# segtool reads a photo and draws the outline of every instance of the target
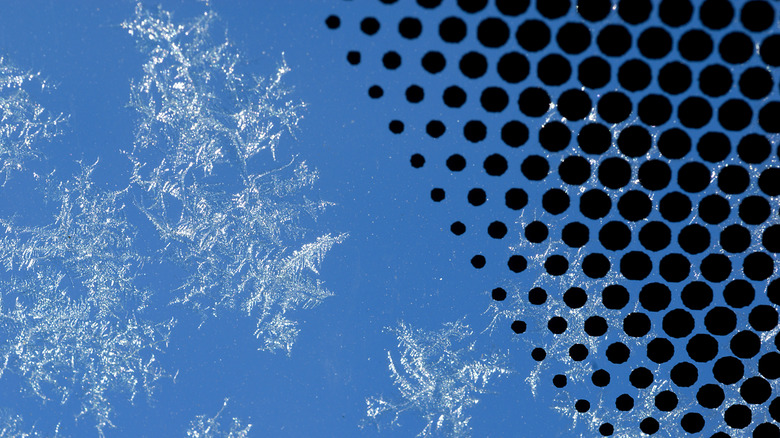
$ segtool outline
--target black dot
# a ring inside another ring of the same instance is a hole
[[[485,159],[483,163],[483,167],[488,175],[495,176],[499,176],[505,173],[508,168],[507,162],[505,158],[499,154],[492,154]]]
[[[660,411],[665,412],[670,412],[674,410],[677,406],[679,402],[677,395],[672,391],[668,390],[664,390],[657,394],[654,399],[654,404]]]
[[[617,145],[620,152],[629,157],[634,158],[645,155],[651,147],[652,143],[652,138],[650,134],[645,128],[636,125],[632,125],[621,130],[617,140]]]
[[[552,54],[546,56],[539,61],[537,65],[537,75],[542,82],[548,85],[560,85],[567,81],[571,75],[572,69],[567,59],[560,55],[556,54]]]
[[[535,348],[532,352],[532,358],[537,361],[541,361],[545,359],[546,355],[546,351],[544,349],[540,348]]]
[[[558,316],[553,316],[548,322],[547,326],[549,331],[555,334],[560,334],[564,333],[567,328],[568,324],[566,320],[562,317]]]
[[[563,92],[559,97],[557,110],[560,114],[568,120],[582,120],[589,116],[592,108],[592,102],[587,93],[581,90],[572,89]]]
[[[398,53],[394,51],[390,51],[385,54],[382,59],[383,65],[388,69],[397,69],[401,64],[401,58]]]
[[[467,195],[467,199],[469,203],[475,206],[479,206],[485,203],[487,198],[486,194],[484,190],[479,188],[474,188],[469,191]]]
[[[416,168],[420,168],[424,166],[425,161],[424,157],[420,154],[415,153],[417,154],[413,154],[410,160],[412,167]]]
[[[722,404],[725,399],[725,394],[722,388],[715,384],[704,384],[697,392],[696,398],[699,404],[703,407],[710,409],[716,409]]]
[[[660,59],[667,55],[672,49],[673,43],[671,35],[667,31],[660,27],[651,27],[644,30],[640,35],[637,41],[637,43],[640,53],[645,57],[649,59]]]
[[[590,317],[585,320],[584,325],[584,329],[586,333],[590,336],[595,337],[603,336],[606,332],[608,328],[606,320],[600,316],[596,315]]]
[[[390,131],[395,134],[399,134],[403,132],[404,130],[404,123],[398,120],[394,120],[390,122],[389,127]]]
[[[435,202],[440,202],[445,199],[445,192],[443,189],[439,188],[435,188],[431,190],[431,199]]]
[[[476,143],[481,141],[485,139],[487,134],[487,129],[485,125],[481,121],[475,120],[471,120],[464,125],[464,137],[471,142]]]
[[[652,209],[652,202],[646,194],[640,191],[634,190],[630,190],[622,195],[619,199],[617,207],[620,214],[626,220],[633,222],[647,218]]]
[[[729,334],[736,328],[737,320],[736,314],[731,310],[725,307],[717,306],[710,310],[705,317],[704,322],[708,332],[715,335],[721,336]]]
[[[588,357],[588,349],[582,344],[575,344],[569,348],[569,354],[573,361],[581,361]]]
[[[611,379],[610,374],[606,370],[600,369],[594,372],[591,377],[592,382],[595,386],[600,387],[604,387],[608,385]]]
[[[730,274],[732,269],[732,265],[730,260],[727,255],[716,253],[705,256],[701,263],[700,268],[702,276],[709,281],[717,283],[726,280]]]
[[[707,58],[713,50],[713,42],[711,36],[705,31],[698,29],[694,29],[688,31],[683,34],[678,43],[678,49],[683,58],[690,61],[701,61]],[[672,2],[677,2],[674,0],[666,0]]]
[[[499,11],[503,14],[509,16],[517,16],[524,13],[528,9],[530,1],[528,0],[496,0],[496,6]]]
[[[374,85],[369,88],[368,93],[370,97],[376,99],[382,97],[384,93],[383,89],[378,85]]]
[[[565,183],[571,185],[581,185],[587,181],[590,177],[590,163],[585,158],[577,156],[569,156],[563,160],[558,169],[561,180]]]
[[[637,91],[642,90],[648,87],[652,80],[652,74],[649,65],[642,61],[637,59],[633,59],[625,62],[619,67],[617,76],[619,82],[622,87],[630,91]]]
[[[527,324],[526,323],[522,321],[516,320],[511,324],[511,328],[516,334],[520,334],[525,332],[527,328]]]
[[[550,109],[551,101],[550,97],[545,90],[537,87],[526,88],[520,95],[518,102],[520,111],[527,116],[532,117],[540,117],[547,113]]]
[[[718,352],[718,344],[715,338],[707,334],[701,334],[701,333],[693,336],[688,342],[686,346],[686,350],[690,358],[697,362],[707,362],[715,358]]]
[[[517,273],[524,271],[527,267],[527,260],[523,256],[519,255],[512,255],[508,260],[507,265],[512,272]]]
[[[443,100],[445,104],[449,107],[458,108],[462,106],[466,103],[467,96],[464,90],[457,86],[451,86],[446,88],[443,94]]]
[[[450,229],[452,233],[459,236],[465,233],[466,231],[466,226],[462,222],[458,221],[451,224]]]
[[[567,13],[571,5],[569,0],[546,0],[542,1],[537,1],[537,9],[541,15],[549,19],[553,19],[561,17]]]
[[[669,26],[674,27],[679,27],[689,22],[693,13],[693,7],[689,0],[662,0],[659,9],[659,15],[662,21]]]
[[[374,35],[379,31],[380,25],[379,21],[373,17],[367,17],[361,21],[360,27],[363,32],[368,35]]]
[[[744,405],[736,404],[727,408],[723,414],[725,423],[732,428],[737,429],[743,429],[750,425],[752,418],[752,412],[750,408]]]
[[[754,43],[749,36],[741,32],[731,32],[723,37],[718,47],[719,52],[723,60],[732,64],[741,64],[750,59],[755,49]]]
[[[652,126],[658,126],[664,124],[670,119],[672,112],[672,106],[669,100],[664,96],[656,94],[653,94],[643,97],[637,108],[638,115],[641,121],[646,124]]]
[[[630,99],[624,94],[620,92],[608,92],[601,97],[597,105],[598,113],[601,118],[605,121],[614,124],[620,123],[626,120],[632,112],[632,104]]]
[[[739,194],[744,192],[748,187],[750,183],[750,175],[746,169],[737,165],[727,165],[718,173],[717,180],[718,188],[723,192],[729,194]]]
[[[602,292],[602,303],[606,308],[616,310],[624,308],[627,304],[629,300],[629,294],[625,287],[618,285],[611,285],[604,288]]]
[[[729,99],[720,106],[718,110],[718,120],[720,124],[724,129],[732,131],[738,131],[746,128],[751,122],[753,116],[753,112],[748,103],[740,99]]]
[[[454,154],[447,159],[446,164],[448,168],[452,171],[462,171],[466,165],[466,161],[464,157],[458,154]]]
[[[581,223],[577,222],[572,222],[565,225],[562,231],[562,239],[564,243],[570,247],[577,248],[584,246],[589,241],[589,231],[588,227]]]
[[[632,42],[632,37],[628,30],[623,26],[614,24],[610,24],[601,29],[597,37],[597,43],[601,52],[608,56],[615,57],[623,55],[630,49]]]
[[[728,0],[707,0],[702,3],[699,11],[701,22],[707,27],[711,29],[721,29],[727,26],[733,18],[734,14],[734,10],[731,4]]]
[[[616,409],[620,411],[630,411],[634,406],[634,399],[627,394],[622,394],[616,398],[615,405]]]
[[[666,162],[659,160],[649,160],[641,164],[638,172],[638,176],[641,186],[648,190],[657,191],[666,188],[671,181],[672,173],[671,169]]]
[[[612,202],[609,196],[604,192],[597,189],[590,189],[580,196],[580,212],[587,218],[595,220],[605,217],[610,211]]]
[[[599,232],[599,240],[604,248],[613,251],[618,251],[626,248],[629,244],[631,240],[631,232],[627,225],[621,222],[615,221],[611,221],[602,226]]]
[[[619,0],[617,9],[619,16],[626,22],[630,24],[638,24],[648,20],[649,17],[652,10],[652,3],[648,0]]]
[[[748,359],[753,357],[758,354],[761,346],[761,341],[757,334],[751,331],[741,331],[733,336],[730,342],[730,348],[733,354],[738,357],[744,359]]]
[[[518,188],[510,188],[505,194],[505,203],[507,207],[513,210],[518,210],[523,208],[527,204],[528,200],[528,196],[526,192],[522,189]]]
[[[691,254],[698,254],[709,248],[711,241],[710,234],[706,227],[696,224],[691,224],[683,228],[678,235],[678,243],[683,250]]]
[[[547,294],[545,290],[541,288],[537,287],[530,290],[528,294],[528,301],[532,304],[537,305],[541,305],[545,303],[547,299]]]
[[[349,51],[347,54],[347,61],[352,65],[356,65],[360,63],[361,61],[361,56],[360,52],[356,51]]]
[[[530,64],[527,58],[523,55],[517,52],[509,52],[501,57],[497,65],[497,70],[501,78],[505,81],[512,84],[517,83],[527,78],[530,70]]]
[[[574,309],[580,308],[584,306],[587,300],[587,294],[582,288],[576,287],[572,287],[565,292],[563,296],[563,300],[566,305],[571,308]]]
[[[713,299],[713,292],[711,288],[707,283],[700,281],[695,281],[688,284],[682,289],[681,296],[681,300],[685,306],[693,310],[701,310],[709,306]]]
[[[482,91],[480,99],[480,103],[485,110],[489,112],[500,112],[504,110],[508,104],[509,98],[505,90],[499,87],[489,87]]]
[[[767,29],[774,23],[775,12],[772,6],[766,1],[753,0],[745,3],[741,10],[740,19],[744,27],[750,31],[759,32]]]
[[[602,278],[606,276],[611,267],[609,259],[602,254],[596,253],[591,253],[584,257],[582,264],[583,273],[590,278]]]
[[[776,34],[773,34],[764,39],[761,44],[759,52],[762,59],[765,63],[771,66],[776,66],[780,65],[780,35]]]
[[[603,87],[609,83],[611,76],[611,66],[607,61],[599,57],[588,57],[580,63],[578,67],[578,79],[582,85],[588,88],[595,89]]]
[[[449,43],[457,43],[461,41],[465,38],[467,31],[466,23],[461,19],[457,17],[448,17],[441,22],[439,26],[439,34],[442,40]]]
[[[628,357],[631,356],[631,350],[624,343],[620,342],[614,342],[607,347],[607,351],[605,352],[608,361],[617,364],[625,363],[628,361]]]
[[[441,121],[435,120],[431,120],[426,126],[426,133],[430,136],[434,138],[439,138],[445,133],[446,129],[445,125]]]
[[[765,378],[773,380],[780,378],[780,353],[776,352],[770,352],[760,357],[758,364],[758,368],[761,375]]]
[[[523,174],[528,180],[537,181],[544,179],[549,172],[549,165],[547,161],[544,157],[536,155],[530,155],[525,159],[521,165],[521,170]]]
[[[570,22],[560,27],[556,36],[556,40],[560,48],[565,52],[569,54],[578,54],[583,52],[589,47],[591,40],[591,33],[587,26],[581,23],[574,23]]]
[[[419,19],[411,17],[404,17],[399,23],[398,29],[402,37],[409,39],[414,39],[419,37],[422,32],[422,25]]]
[[[458,5],[464,12],[471,13],[475,13],[484,9],[487,5],[487,0],[458,0]]]
[[[406,89],[405,94],[407,101],[411,103],[418,103],[422,101],[424,97],[424,90],[420,86],[416,85],[412,85]]]
[[[666,314],[663,318],[662,324],[664,332],[671,337],[676,338],[682,338],[688,336],[693,330],[695,323],[693,318],[690,313],[682,309],[674,309]]]
[[[435,51],[430,51],[425,54],[422,59],[421,63],[424,69],[430,73],[435,74],[441,72],[445,68],[446,64],[446,60],[442,53]]]
[[[484,267],[486,264],[486,260],[484,256],[480,255],[474,255],[476,256],[472,257],[471,262],[472,266],[476,268],[476,269],[480,269]]]
[[[677,113],[680,123],[684,126],[690,128],[700,128],[707,124],[712,118],[713,112],[712,108],[706,99],[699,97],[688,97],[679,104]]]
[[[768,139],[764,136],[759,134],[748,134],[741,139],[737,147],[737,152],[741,160],[747,163],[754,164],[759,164],[765,161],[769,156],[771,152],[772,146]]]
[[[540,243],[547,239],[549,232],[548,228],[544,223],[537,221],[533,221],[526,226],[524,230],[524,234],[527,240],[532,243]]]
[[[630,251],[622,256],[620,262],[620,269],[621,273],[626,279],[633,280],[641,280],[646,278],[650,273],[652,269],[652,262],[648,255],[639,251]]]
[[[659,209],[663,218],[671,222],[680,222],[686,219],[690,214],[692,210],[692,204],[690,199],[685,195],[679,192],[670,192],[663,196],[659,204]]]
[[[518,27],[515,35],[518,43],[522,48],[529,52],[535,52],[540,50],[547,46],[551,39],[551,32],[548,26],[543,21],[533,19],[526,21]]]
[[[490,48],[495,48],[503,46],[508,40],[510,35],[510,31],[508,26],[502,19],[492,17],[483,20],[478,26],[477,33],[478,39],[483,46]]]
[[[643,286],[639,295],[639,301],[643,308],[650,311],[655,312],[663,310],[667,308],[671,301],[671,292],[667,285],[656,282],[652,282]]]
[[[691,162],[683,165],[678,171],[677,182],[680,187],[687,192],[696,193],[703,191],[709,185],[711,176],[710,170],[703,164],[695,162]]]
[[[588,154],[601,154],[607,151],[611,145],[612,137],[610,130],[604,125],[596,123],[591,123],[582,127],[577,137],[577,141],[579,146],[582,151]]]
[[[775,421],[780,421],[780,398],[775,398],[770,404],[768,409],[771,416]]]
[[[612,424],[608,423],[604,423],[599,426],[599,433],[603,436],[611,436],[614,432],[614,427]]]
[[[772,306],[766,305],[759,305],[752,309],[749,315],[749,322],[752,328],[757,331],[764,331],[762,332],[770,331],[777,327],[778,323],[778,313]]]
[[[442,2],[442,0],[417,0],[417,4],[424,8],[429,9],[433,9],[439,6]]]
[[[555,188],[547,191],[542,198],[542,207],[548,212],[555,215],[561,214],[567,210],[570,204],[570,199],[567,193],[560,189]]]
[[[526,143],[529,137],[529,131],[526,125],[519,121],[510,121],[503,126],[501,132],[501,137],[505,144],[511,147],[519,147]]]
[[[757,376],[751,377],[745,380],[740,387],[740,394],[745,401],[750,404],[760,404],[768,400],[772,392],[770,384],[763,378]]]
[[[652,361],[659,364],[668,362],[674,356],[674,346],[669,340],[662,338],[655,338],[647,344],[647,357]]]
[[[702,159],[709,162],[719,162],[725,159],[729,154],[731,150],[731,144],[729,139],[725,134],[717,132],[708,132],[702,136],[697,144],[697,151]]]
[[[736,279],[727,284],[724,288],[723,293],[725,302],[730,306],[736,308],[742,308],[751,304],[755,297],[755,289],[748,281],[740,279]]]
[[[576,8],[581,17],[588,21],[595,22],[602,20],[607,17],[612,8],[612,4],[610,0],[578,0]]]
[[[461,59],[459,63],[459,67],[461,71],[466,77],[474,79],[482,76],[487,72],[488,62],[484,55],[477,52],[472,51],[465,54]]]
[[[690,68],[681,62],[671,62],[664,65],[661,69],[658,76],[658,81],[661,88],[667,93],[675,95],[679,94],[685,91],[691,86],[692,80],[692,74]]]
[[[762,192],[770,196],[776,196],[780,195],[780,168],[769,168],[762,171],[758,181],[758,185]]]
[[[670,377],[674,384],[680,387],[691,387],[698,379],[698,369],[692,364],[688,362],[682,362],[675,365],[670,372]]]
[[[780,225],[772,225],[764,230],[762,234],[762,244],[767,251],[773,253],[780,253]]]
[[[741,380],[744,374],[744,366],[742,362],[735,357],[730,356],[726,356],[718,359],[713,366],[712,372],[716,380],[721,383],[727,385],[733,384]]]
[[[675,253],[664,255],[659,264],[659,271],[661,275],[666,281],[673,282],[680,282],[686,279],[690,273],[690,262],[686,257],[681,254]]]
[[[628,336],[637,338],[642,337],[648,334],[651,328],[651,322],[648,316],[642,313],[635,312],[627,315],[623,321],[623,330]]]
[[[590,408],[590,403],[586,400],[577,400],[575,403],[575,408],[578,412],[583,413],[587,412]]]
[[[334,15],[331,15],[326,18],[325,23],[328,28],[332,29],[336,29],[340,27],[341,21],[339,17]]]
[[[699,208],[699,216],[708,224],[716,225],[724,221],[730,214],[730,206],[728,200],[718,195],[708,195],[700,201]]]
[[[566,386],[567,382],[566,376],[564,375],[559,374],[553,377],[553,385],[558,388],[562,388]]]
[[[555,121],[551,121],[542,126],[539,131],[539,144],[545,149],[552,152],[558,152],[564,150],[569,144],[571,140],[571,132],[567,125],[561,122]]]
[[[767,220],[771,213],[771,208],[768,202],[764,197],[758,196],[748,196],[742,200],[739,206],[738,213],[741,220],[747,224],[754,225],[758,225]]]
[[[704,427],[705,421],[702,415],[698,413],[694,412],[689,412],[683,416],[680,422],[682,429],[689,433],[696,433],[701,431]]]
[[[488,225],[488,233],[492,238],[497,239],[502,239],[507,233],[507,228],[505,224],[499,221],[495,221]]]
[[[652,372],[648,369],[644,367],[640,367],[633,370],[632,371],[629,376],[629,380],[632,385],[637,388],[642,389],[649,387],[653,383],[654,379]]]
[[[552,276],[559,276],[565,274],[568,269],[569,264],[565,257],[561,255],[552,255],[545,260],[544,266],[547,273]]]
[[[733,79],[731,73],[725,66],[714,64],[704,68],[699,75],[699,86],[702,92],[707,95],[713,97],[718,97],[727,93],[731,88],[733,84]]]
[[[760,109],[758,118],[759,124],[763,130],[769,133],[780,133],[780,128],[776,122],[780,117],[780,102],[774,102],[769,102]]]
[[[746,97],[752,99],[762,99],[771,93],[774,83],[772,76],[765,68],[752,67],[745,70],[741,75],[739,81],[739,88],[741,93]]]

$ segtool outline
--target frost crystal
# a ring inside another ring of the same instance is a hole
[[[52,116],[42,107],[33,101],[26,90],[30,83],[37,79],[38,75],[20,70],[10,65],[4,58],[0,57],[0,171],[7,182],[11,172],[22,169],[25,161],[38,155],[37,145],[42,141],[50,139],[61,133],[60,125],[66,120],[61,116]],[[38,81],[42,89],[48,86],[44,81]]]
[[[395,415],[390,425],[397,425],[401,413],[410,410],[418,411],[425,418],[426,426],[417,436],[428,437],[437,433],[457,437],[470,436],[469,418],[465,411],[479,402],[476,395],[487,392],[486,387],[491,377],[506,374],[511,371],[503,366],[506,356],[498,353],[477,357],[475,341],[467,342],[473,335],[469,327],[459,322],[444,324],[444,328],[437,331],[427,331],[413,328],[401,321],[396,328],[391,329],[397,337],[401,356],[397,363],[388,350],[389,369],[395,385],[401,393],[402,401],[387,400],[382,397],[367,398],[367,416],[374,421],[387,412]]]
[[[165,245],[163,255],[190,274],[170,301],[190,305],[206,317],[224,310],[240,310],[257,317],[257,338],[263,338],[261,348],[272,351],[282,349],[289,353],[298,331],[297,324],[284,316],[289,309],[314,306],[332,294],[315,278],[324,253],[347,236],[325,234],[308,243],[307,219],[313,221],[329,203],[311,201],[304,196],[319,176],[303,162],[276,164],[276,148],[283,134],[294,132],[304,105],[287,98],[288,91],[282,87],[282,77],[290,70],[283,62],[272,79],[249,78],[238,72],[241,60],[228,41],[214,45],[209,37],[217,17],[210,11],[188,25],[174,24],[168,12],[151,13],[138,5],[134,19],[122,25],[136,38],[147,59],[142,80],[132,85],[132,104],[140,115],[134,148],[128,155],[133,164],[133,183],[142,191],[137,204],[157,230]]]
[[[252,426],[250,423],[245,426],[242,426],[241,422],[237,417],[232,418],[229,429],[224,431],[218,420],[228,403],[227,397],[222,406],[215,416],[211,417],[204,415],[198,415],[195,420],[190,422],[190,427],[186,433],[188,438],[246,438]]]

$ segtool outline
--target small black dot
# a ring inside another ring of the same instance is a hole
[[[701,200],[699,204],[699,216],[707,223],[713,225],[719,224],[728,218],[730,214],[730,208],[729,201],[721,196],[717,195],[708,195]]]
[[[440,202],[444,200],[445,198],[445,193],[444,189],[440,188],[435,188],[431,190],[431,199],[435,202]]]
[[[326,18],[325,23],[328,28],[332,29],[336,29],[340,27],[341,21],[339,17],[334,15],[331,15]]]
[[[678,171],[677,182],[680,187],[687,192],[692,193],[698,193],[706,189],[710,182],[711,174],[709,169],[703,164],[695,162],[685,163]]]
[[[458,221],[451,224],[450,229],[452,233],[459,236],[465,233],[466,231],[466,226],[462,222]]]
[[[560,334],[564,333],[567,328],[568,324],[566,320],[562,317],[558,316],[554,316],[549,320],[547,325],[549,330],[554,334]]]
[[[347,61],[352,65],[356,65],[360,63],[361,61],[361,56],[360,52],[356,51],[349,51],[347,54]]]
[[[573,89],[562,92],[558,100],[558,110],[561,115],[568,120],[580,120],[584,119],[590,114],[592,107],[592,102],[588,94],[581,90]]]
[[[446,129],[445,125],[441,121],[435,120],[431,120],[426,126],[426,133],[433,138],[439,138],[445,133]]]
[[[586,319],[584,323],[584,329],[586,333],[590,336],[595,337],[603,336],[606,332],[608,328],[607,324],[605,319],[600,316],[592,316]]]
[[[379,31],[380,25],[379,21],[373,17],[367,17],[361,21],[360,27],[363,32],[368,35],[374,35]]]
[[[486,260],[484,256],[480,255],[474,255],[476,256],[472,257],[471,262],[472,266],[476,268],[476,269],[480,269],[484,267],[486,264]]]
[[[684,227],[678,234],[678,244],[684,251],[690,254],[698,254],[703,252],[709,248],[711,241],[710,233],[706,227],[696,224],[692,224]]]
[[[424,157],[420,154],[413,154],[410,160],[412,167],[416,168],[420,168],[424,166],[425,161]]]
[[[716,409],[722,404],[725,399],[725,395],[723,390],[719,385],[713,384],[704,384],[697,392],[696,398],[699,404],[703,407],[710,409]]]
[[[466,161],[464,157],[458,154],[454,154],[447,159],[446,164],[448,168],[452,171],[462,171],[466,165]]]
[[[736,314],[731,310],[725,307],[717,306],[708,311],[704,321],[708,332],[718,336],[723,336],[729,334],[736,328],[737,320]]]
[[[517,255],[512,255],[508,260],[507,265],[512,272],[517,273],[524,271],[527,267],[527,260],[523,256]]]
[[[527,324],[526,323],[522,321],[516,320],[511,324],[511,328],[516,334],[520,334],[525,332],[527,328]]]
[[[659,263],[659,271],[661,275],[666,281],[673,282],[680,282],[686,279],[690,273],[690,262],[684,255],[677,253],[671,253],[664,256]]]
[[[608,360],[612,363],[617,364],[621,364],[626,362],[630,356],[630,349],[626,345],[621,342],[616,342],[609,345],[606,350],[605,354]]]
[[[701,363],[710,361],[716,357],[718,352],[718,343],[715,338],[707,334],[698,333],[694,335],[688,342],[686,346],[686,350],[690,358],[697,362]]]
[[[446,60],[441,52],[434,51],[430,51],[425,54],[421,60],[421,64],[425,70],[432,74],[435,74],[440,72],[445,68],[446,64]]]
[[[648,255],[639,251],[630,251],[622,256],[620,262],[620,271],[624,278],[631,280],[641,280],[646,278],[650,273],[652,269],[652,262]]]
[[[737,165],[728,165],[719,171],[717,178],[717,184],[719,189],[723,192],[729,194],[739,194],[744,192],[748,187],[750,183],[750,175],[746,169]]]
[[[382,97],[384,93],[383,89],[378,85],[374,85],[369,88],[368,93],[370,97],[376,99]]]
[[[561,180],[565,183],[571,185],[583,185],[590,177],[590,171],[591,173],[590,163],[585,158],[577,156],[569,156],[563,160],[558,169]]]
[[[491,293],[491,296],[493,300],[498,301],[503,301],[507,298],[507,293],[505,289],[498,287],[500,288],[494,288]]]
[[[614,427],[612,424],[608,423],[604,423],[599,426],[599,433],[603,436],[611,436],[614,432]]]
[[[664,96],[656,94],[651,94],[644,97],[640,102],[637,107],[638,116],[643,123],[652,126],[660,126],[670,120],[673,108],[670,101]]]
[[[384,67],[391,70],[397,69],[401,64],[401,58],[399,54],[395,51],[391,51],[384,54],[382,60]]]

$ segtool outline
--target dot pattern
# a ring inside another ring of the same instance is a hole
[[[438,181],[429,194],[433,203],[455,202],[490,211],[496,218],[484,225],[466,217],[449,224],[454,237],[476,232],[488,240],[508,240],[509,254],[486,251],[464,257],[475,270],[494,264],[505,266],[505,277],[486,279],[490,297],[509,317],[507,336],[520,336],[536,325],[545,330],[548,343],[531,348],[531,361],[568,363],[568,371],[542,377],[571,399],[565,407],[573,418],[594,413],[595,400],[585,399],[595,388],[615,395],[613,407],[598,413],[595,431],[606,437],[618,428],[651,435],[663,430],[675,436],[703,432],[719,438],[748,431],[755,437],[780,437],[780,401],[771,384],[780,376],[778,317],[780,280],[775,277],[776,254],[780,252],[778,197],[780,193],[780,160],[776,134],[780,132],[780,102],[775,67],[780,65],[780,32],[775,24],[776,4],[763,0],[734,1],[644,0],[458,0],[456,11],[439,1],[417,0],[416,4],[382,0],[383,4],[403,9],[404,19],[380,21],[380,10],[354,24],[369,39],[396,32],[402,41],[396,50],[371,55],[370,69],[406,70],[400,89],[373,83],[366,91],[371,100],[398,93],[409,107],[434,101],[452,111],[462,111],[462,124],[450,127],[437,118],[388,121],[389,132],[405,136],[411,123],[434,142],[461,142],[480,146],[448,154],[436,162],[427,162],[423,151],[413,151],[409,161],[413,168],[448,168],[454,181]],[[447,196],[460,172],[504,179],[513,186],[499,192],[473,186],[461,200]],[[365,65],[369,55],[350,49],[345,58],[351,66]],[[428,48],[408,45],[423,35],[436,36]],[[325,26],[333,30],[345,25],[337,15],[326,17]],[[440,87],[419,85],[432,75]],[[683,407],[679,400],[696,400]]]

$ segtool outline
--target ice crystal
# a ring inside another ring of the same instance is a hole
[[[23,418],[20,415],[12,413],[6,410],[0,410],[0,438],[42,438],[49,437],[53,438],[62,437],[59,433],[59,425],[56,426],[53,434],[47,434],[37,430],[35,426],[29,427],[25,427]]]
[[[61,126],[65,119],[62,115],[53,115],[49,113],[40,105],[34,102],[27,91],[36,81],[42,89],[49,85],[40,79],[38,74],[23,71],[9,64],[6,59],[0,57],[0,173],[6,182],[12,171],[21,170],[28,159],[38,156],[39,152],[38,147],[42,141],[48,140],[61,133]]]
[[[196,416],[196,419],[190,422],[190,426],[186,433],[188,438],[246,438],[252,426],[250,423],[244,426],[238,418],[234,417],[231,420],[229,430],[224,430],[219,422],[219,418],[225,409],[228,403],[228,399],[226,397],[221,408],[213,417],[209,417],[204,414]]]
[[[141,80],[132,84],[132,104],[139,116],[134,148],[128,155],[134,167],[133,182],[142,191],[137,204],[156,229],[165,245],[164,255],[190,274],[171,301],[188,304],[208,317],[226,309],[240,310],[257,317],[257,333],[265,350],[289,352],[298,331],[296,324],[284,316],[288,310],[316,305],[331,294],[315,277],[323,255],[346,235],[322,235],[310,242],[305,220],[313,220],[328,203],[311,201],[303,194],[312,187],[319,175],[294,157],[285,165],[276,164],[277,146],[283,134],[295,131],[303,105],[290,99],[281,79],[290,70],[283,62],[272,79],[249,78],[240,72],[240,58],[228,41],[213,43],[210,35],[217,16],[210,12],[187,24],[174,24],[170,14],[162,10],[152,13],[138,5],[134,18],[122,25],[138,40],[141,51],[148,57]]]
[[[476,351],[476,343],[469,327],[459,321],[445,324],[443,330],[429,331],[414,328],[402,322],[390,330],[396,334],[401,358],[396,362],[388,350],[389,369],[395,385],[401,394],[401,400],[395,401],[379,397],[367,398],[367,416],[373,421],[388,413],[394,416],[390,425],[397,425],[400,415],[406,411],[416,411],[422,415],[426,422],[425,428],[416,436],[427,437],[437,434],[459,437],[470,436],[469,417],[465,411],[479,402],[477,395],[485,393],[490,378],[511,372],[503,364],[506,358],[504,354],[496,353],[479,355]]]

